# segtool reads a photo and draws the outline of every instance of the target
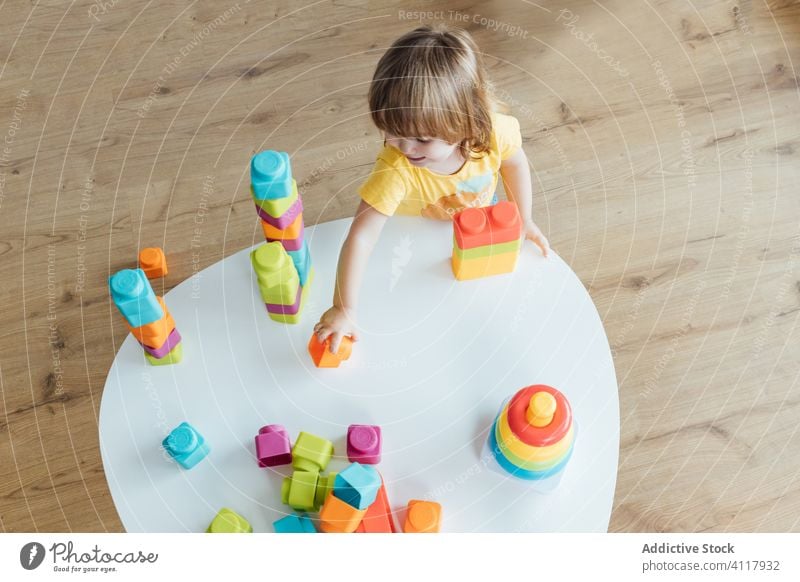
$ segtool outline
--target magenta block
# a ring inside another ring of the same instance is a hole
[[[299,284],[295,301],[292,305],[288,305],[268,303],[265,304],[269,313],[290,315],[294,315],[298,313],[301,301],[303,288]]]
[[[288,208],[284,214],[277,218],[272,216],[259,206],[256,203],[256,209],[261,219],[278,229],[284,229],[292,223],[303,210],[302,200],[299,194],[297,200]]]
[[[379,426],[369,425],[349,425],[347,435],[347,453],[348,459],[352,462],[357,462],[363,464],[379,464],[381,457],[381,430]]]
[[[304,224],[300,230],[299,236],[295,239],[281,239],[266,237],[267,242],[280,242],[284,247],[286,251],[296,251],[301,249],[303,245],[304,237]]]
[[[259,467],[269,467],[290,464],[292,460],[291,449],[291,445],[288,434],[282,425],[273,424],[262,427],[255,439],[256,454],[258,461]]]
[[[166,356],[182,339],[176,327],[172,330],[162,346],[158,348],[153,348],[139,342],[143,349],[156,359],[160,359]]]

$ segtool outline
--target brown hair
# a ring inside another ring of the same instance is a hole
[[[378,63],[369,91],[368,98],[372,120],[379,129],[401,137],[431,137],[458,144],[465,158],[478,157],[489,150],[491,135],[491,101],[488,91],[482,62],[476,46],[468,32],[440,25],[435,28],[424,26],[407,33],[394,42]]]

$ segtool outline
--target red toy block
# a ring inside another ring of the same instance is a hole
[[[522,233],[522,222],[516,205],[509,201],[502,201],[492,206],[486,207],[465,209],[454,216],[453,220],[455,236],[458,248],[463,250],[488,245],[510,242],[520,238]]]
[[[163,277],[168,274],[168,270],[164,252],[162,248],[156,247],[145,248],[140,251],[138,258],[139,262],[139,266],[144,272],[148,279],[153,279]]]
[[[554,388],[546,385],[532,385],[518,391],[512,398],[508,407],[508,422],[512,432],[524,443],[531,446],[542,447],[553,445],[562,440],[569,430],[572,424],[572,414],[570,404],[561,392]],[[543,391],[552,394],[556,400],[556,409],[551,421],[547,426],[537,427],[530,424],[527,414],[533,395]]]
[[[308,350],[316,367],[321,368],[337,368],[342,361],[349,359],[352,351],[352,339],[348,336],[343,337],[338,350],[334,355],[330,350],[331,337],[326,338],[325,342],[319,342],[316,335],[312,333],[308,346]]]
[[[389,502],[385,486],[383,480],[375,502],[368,509],[357,529],[355,533],[398,533],[392,516],[392,511]]]

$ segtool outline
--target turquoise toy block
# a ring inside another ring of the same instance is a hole
[[[251,183],[253,195],[256,200],[271,200],[285,198],[291,195],[293,190],[290,160],[287,153],[267,150],[256,154],[251,161]]]
[[[274,529],[276,533],[318,533],[311,520],[307,515],[303,514],[301,515],[289,515],[274,522],[273,523]]]
[[[299,276],[300,284],[301,286],[305,286],[309,271],[311,267],[311,258],[309,249],[305,240],[304,240],[301,248],[296,251],[287,251],[293,262]]]
[[[333,444],[329,441],[323,438],[304,432],[300,432],[292,450],[292,465],[294,469],[304,471],[312,471],[321,472],[326,468],[334,452]]]
[[[210,448],[200,433],[187,422],[183,422],[170,433],[164,440],[162,444],[171,457],[183,467],[186,469],[191,469],[207,456],[210,452]]]
[[[335,479],[333,495],[355,508],[360,510],[367,509],[375,500],[381,485],[381,478],[377,471],[371,466],[353,462],[349,467],[338,473]]]
[[[130,326],[136,328],[157,321],[165,315],[158,301],[150,283],[142,269],[125,269],[116,273],[109,278],[109,287],[112,298],[118,309]]]

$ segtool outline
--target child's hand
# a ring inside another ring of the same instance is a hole
[[[536,224],[531,220],[527,220],[524,224],[525,238],[535,243],[541,250],[544,257],[548,256],[550,249],[549,243],[547,239]]]
[[[352,312],[333,306],[323,314],[320,320],[314,327],[314,332],[320,342],[324,342],[331,335],[331,342],[330,349],[332,353],[337,353],[343,336],[350,336],[353,341],[358,341],[356,330],[356,323]]]

